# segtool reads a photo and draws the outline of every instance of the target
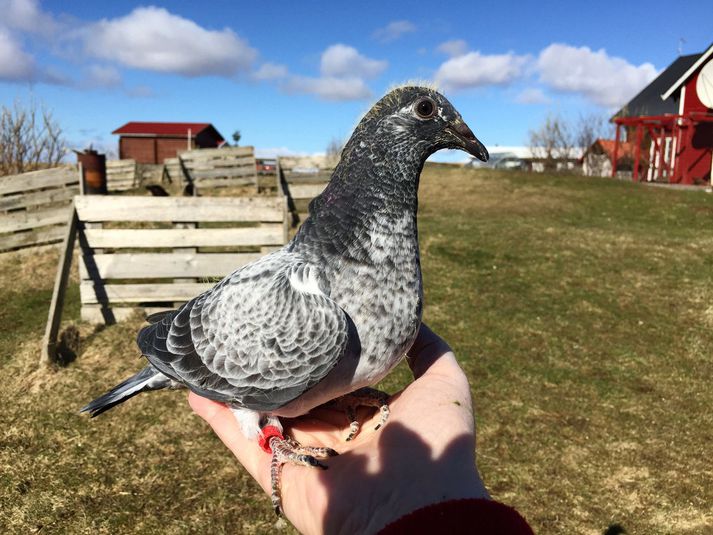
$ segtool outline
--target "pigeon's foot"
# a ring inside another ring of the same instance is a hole
[[[280,515],[282,510],[281,499],[281,475],[283,466],[287,463],[324,469],[329,468],[317,459],[336,456],[337,452],[330,448],[304,446],[289,437],[285,438],[278,434],[266,434],[269,447],[272,453],[271,468],[271,501],[276,514]]]
[[[360,389],[336,399],[331,403],[337,407],[343,409],[346,413],[349,420],[349,432],[345,441],[351,441],[359,432],[361,426],[356,414],[356,409],[361,406],[374,407],[379,409],[380,414],[379,421],[375,428],[376,431],[386,422],[389,416],[390,412],[388,404],[389,395],[384,392],[368,387]]]

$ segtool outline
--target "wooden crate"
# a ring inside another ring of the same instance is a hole
[[[0,177],[0,251],[4,251],[59,242],[63,239],[66,225],[69,217],[72,199],[79,191],[79,175],[75,167],[65,166],[15,175]]]
[[[179,184],[192,183],[197,191],[203,191],[207,189],[214,188],[251,185],[258,189],[258,178],[253,146],[229,147],[214,149],[199,149],[180,153],[176,160],[170,159],[166,161],[166,169],[169,177],[173,182],[174,176],[179,178]]]
[[[313,198],[322,193],[330,179],[338,161],[323,156],[289,157],[277,157],[277,168],[278,192],[282,192],[288,199],[288,207],[295,217],[292,221],[303,221],[307,214],[309,203]]]
[[[166,158],[164,161],[164,174],[161,182],[166,181],[173,184],[183,185],[186,180],[178,157],[174,158]]]
[[[122,160],[106,160],[107,188],[109,192],[125,191],[130,189],[137,188],[140,184],[139,178],[137,172],[137,165],[135,160],[131,159],[126,159]]]
[[[112,197],[85,196],[74,198],[78,219],[78,236],[81,250],[80,275],[81,313],[83,321],[112,323],[124,319],[139,307],[147,313],[173,307],[194,297],[237,268],[283,245],[287,240],[286,206],[284,197]]]

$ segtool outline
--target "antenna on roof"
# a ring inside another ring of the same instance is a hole
[[[685,38],[681,37],[680,37],[678,41],[678,55],[681,56],[683,55],[683,45],[687,42]]]

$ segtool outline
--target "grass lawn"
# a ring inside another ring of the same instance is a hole
[[[492,496],[518,508],[538,533],[601,534],[616,524],[633,534],[713,533],[713,227],[713,195],[653,188],[605,179],[468,170],[431,166],[422,177],[419,220],[426,299],[425,320],[452,345],[471,382],[476,409],[479,469]],[[57,250],[5,254],[0,257],[0,469],[0,531],[4,533],[290,533],[293,529],[274,517],[269,501],[189,409],[183,392],[145,394],[93,421],[77,414],[77,409],[142,366],[134,340],[140,319],[98,330],[81,323],[82,347],[78,359],[63,370],[38,370],[39,350],[57,262]],[[76,264],[65,315],[68,322],[79,317]],[[409,382],[407,370],[401,366],[381,386],[393,392]]]

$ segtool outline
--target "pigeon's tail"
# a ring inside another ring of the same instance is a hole
[[[88,412],[92,418],[102,413],[144,391],[157,390],[169,387],[171,384],[171,380],[151,366],[148,366],[116,386],[108,392],[94,400],[80,410],[80,412]]]

